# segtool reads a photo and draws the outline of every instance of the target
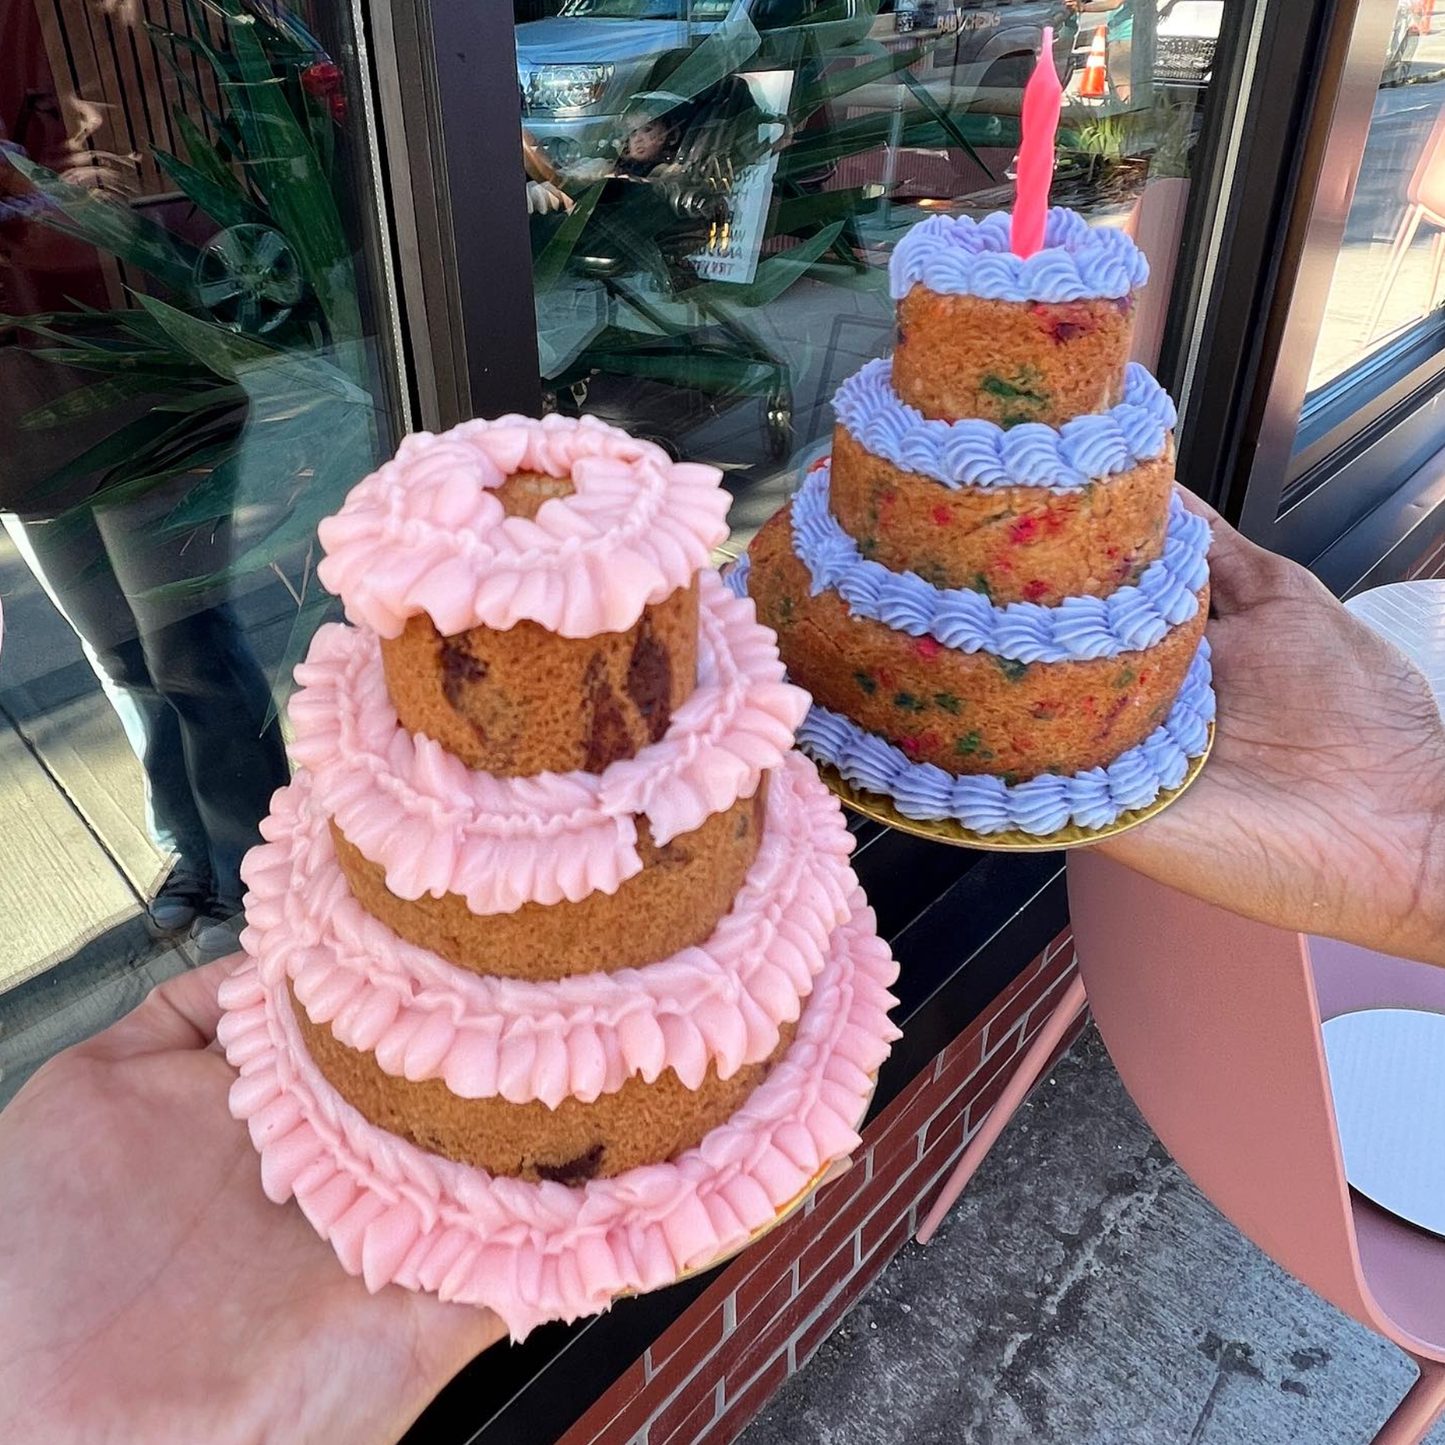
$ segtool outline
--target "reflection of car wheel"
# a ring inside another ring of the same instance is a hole
[[[793,421],[793,401],[790,387],[778,387],[766,397],[764,405],[765,424],[769,458],[774,461],[782,460],[792,452],[794,442]]]
[[[304,294],[299,263],[294,251],[281,233],[262,225],[243,223],[218,233],[201,248],[193,271],[198,299],[217,321],[233,330],[252,335],[264,334],[285,322]]]

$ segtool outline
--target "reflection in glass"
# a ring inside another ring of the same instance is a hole
[[[1445,32],[1420,0],[1400,0],[1370,127],[1310,373],[1311,393],[1338,379],[1382,349],[1414,331],[1439,306],[1445,251]]]
[[[526,139],[538,330],[545,395],[556,410],[595,412],[686,457],[722,465],[739,500],[731,516],[740,542],[777,506],[802,460],[831,432],[830,395],[845,376],[891,347],[893,317],[885,267],[897,237],[928,211],[983,213],[1010,205],[1021,93],[1047,25],[1055,27],[1054,59],[1068,91],[1053,196],[1098,224],[1129,228],[1156,269],[1136,329],[1139,358],[1157,357],[1223,0],[1024,0],[1011,4],[941,0],[665,0],[515,0],[518,75]],[[536,188],[552,185],[566,203],[541,204]]]
[[[104,7],[32,0],[0,11],[0,427],[9,451],[0,468],[0,577],[11,630],[0,679],[0,750],[29,758],[54,857],[0,860],[0,992],[77,951],[104,964],[147,962],[163,972],[235,946],[240,862],[286,769],[272,682],[284,683],[328,604],[314,580],[314,527],[389,442],[358,259],[358,156],[344,36],[328,50],[305,7],[246,0],[131,0]],[[23,800],[15,769],[0,792],[0,851]],[[16,930],[20,901],[35,926]]]

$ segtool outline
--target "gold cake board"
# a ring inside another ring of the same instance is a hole
[[[1072,824],[1043,836],[1014,830],[982,835],[953,819],[930,821],[915,820],[902,814],[888,797],[852,787],[832,765],[818,762],[818,771],[825,784],[848,808],[875,821],[913,835],[959,847],[1002,852],[1042,852],[1088,846],[1117,836],[1154,818],[1181,797],[1200,775],[1213,749],[1216,725],[1209,723],[1205,750],[1192,761],[1180,785],[1163,791],[1149,804],[1120,815],[1112,824],[1091,829]]]

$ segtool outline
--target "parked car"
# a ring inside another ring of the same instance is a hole
[[[560,165],[573,164],[620,140],[620,122],[639,97],[668,92],[668,80],[687,57],[711,40],[731,69],[795,68],[805,61],[822,62],[848,44],[902,33],[933,48],[932,62],[919,67],[919,77],[933,91],[949,86],[955,103],[963,86],[1019,89],[1028,75],[1045,25],[1054,25],[1056,61],[1067,75],[1074,31],[1070,0],[937,0],[932,13],[907,6],[908,19],[901,31],[894,0],[564,0],[559,14],[516,27],[518,68],[525,127]],[[726,55],[727,35],[738,35],[736,58]],[[888,81],[882,101],[891,106],[898,87]],[[855,93],[849,103],[867,105],[876,97]]]

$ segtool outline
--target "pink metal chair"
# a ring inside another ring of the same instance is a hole
[[[1133,1100],[1179,1164],[1216,1206],[1271,1257],[1333,1304],[1392,1341],[1416,1359],[1421,1376],[1377,1437],[1374,1445],[1416,1445],[1445,1410],[1445,1244],[1352,1195],[1344,1175],[1320,1027],[1321,1017],[1355,1008],[1389,1005],[1445,1009],[1445,971],[1264,927],[1164,888],[1094,852],[1083,851],[1069,860],[1070,907],[1082,978],[1021,1065],[1010,1090],[966,1151],[959,1173],[919,1233],[925,1242],[1012,1113],[1037,1078],[1087,997],[1100,1033]]]

